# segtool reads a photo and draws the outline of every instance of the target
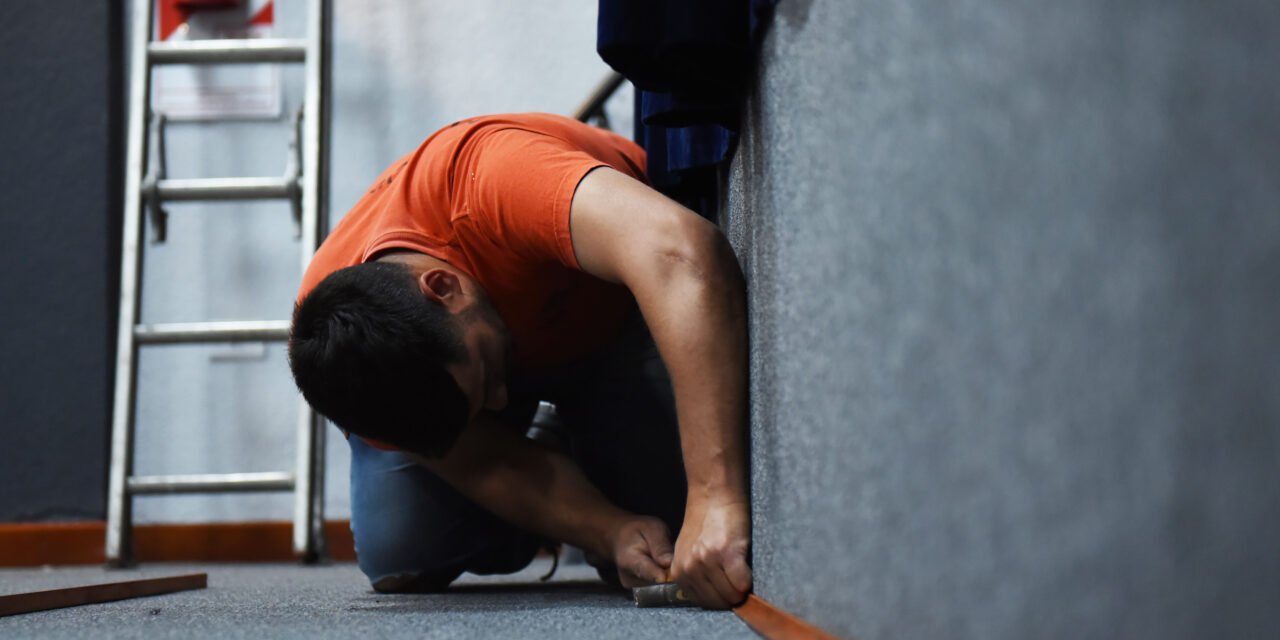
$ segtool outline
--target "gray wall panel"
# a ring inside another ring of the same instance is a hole
[[[0,57],[5,66],[0,102],[0,330],[0,494],[0,521],[98,519],[104,516],[106,442],[114,352],[115,283],[118,279],[119,174],[113,164],[119,150],[116,128],[119,115],[119,26],[116,2],[62,2],[0,3]]]
[[[859,637],[1266,636],[1278,631],[1273,611],[1280,590],[1280,482],[1280,295],[1280,89],[1274,81],[1280,11],[1265,3],[844,2],[783,0],[762,52],[759,87],[747,107],[745,135],[732,168],[726,225],[751,280],[753,448],[756,586],[763,596],[837,633]]]

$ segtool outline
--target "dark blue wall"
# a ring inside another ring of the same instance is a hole
[[[748,105],[744,138],[734,161],[726,225],[750,279],[756,590],[764,597],[840,635],[862,638],[1125,638],[1280,637],[1280,105],[1280,5],[1272,1],[1110,0],[783,0],[763,49],[758,90]]]
[[[120,25],[121,9],[118,1],[42,0],[41,2],[0,2],[0,60],[5,61],[0,97],[0,307],[0,521],[103,519],[116,306],[121,198]]]

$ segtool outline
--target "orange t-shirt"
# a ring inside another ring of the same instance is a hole
[[[486,291],[511,330],[515,348],[514,369],[532,371],[562,364],[590,353],[613,339],[635,304],[627,289],[584,274],[574,254],[570,229],[570,207],[577,184],[592,169],[606,165],[643,181],[644,150],[619,135],[563,117],[547,114],[508,114],[467,119],[438,131],[414,151],[388,167],[321,245],[303,278],[299,301],[332,271],[372,260],[388,249],[411,249],[444,260],[475,278]]]

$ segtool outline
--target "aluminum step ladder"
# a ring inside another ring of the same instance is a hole
[[[326,555],[323,524],[324,421],[299,397],[295,470],[279,472],[154,476],[133,476],[134,438],[138,350],[141,345],[279,341],[288,340],[289,320],[155,324],[139,324],[144,206],[149,210],[156,241],[164,241],[166,215],[161,207],[164,202],[283,199],[291,201],[300,238],[301,268],[304,272],[328,227],[327,213],[331,16],[331,0],[307,0],[307,33],[304,39],[201,40],[157,43],[151,40],[155,0],[132,0],[133,20],[130,48],[127,149],[122,266],[105,554],[108,563],[119,567],[133,563],[132,526],[132,497],[147,494],[294,491],[293,550],[302,561],[317,561]],[[295,123],[290,161],[284,177],[246,178],[166,179],[164,175],[164,118],[150,116],[151,69],[156,65],[177,64],[205,65],[229,63],[302,63],[305,67],[305,99]],[[149,135],[157,137],[157,162],[148,170]]]

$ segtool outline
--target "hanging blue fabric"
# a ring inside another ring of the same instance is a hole
[[[714,195],[716,188],[715,168],[730,157],[736,137],[740,109],[751,70],[753,42],[758,28],[776,0],[599,0],[597,49],[604,60],[636,85],[636,140],[648,151],[648,177],[657,188],[689,205]]]

